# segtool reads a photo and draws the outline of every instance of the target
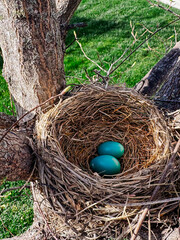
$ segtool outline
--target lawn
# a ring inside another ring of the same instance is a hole
[[[108,70],[111,64],[117,59],[131,46],[124,56],[125,57],[153,32],[169,23],[175,16],[161,9],[150,6],[146,0],[95,0],[83,0],[73,17],[71,23],[85,22],[87,26],[83,28],[79,28],[75,29],[78,38],[87,56],[99,64],[103,69]],[[180,29],[180,22],[178,22],[159,32],[126,60],[111,76],[111,84],[125,84],[129,87],[134,86],[174,45]],[[19,190],[4,193],[0,200],[0,239],[20,234],[28,228],[32,222],[33,218],[32,203],[32,197],[28,188],[19,193]],[[77,83],[87,81],[85,70],[91,77],[95,76],[94,69],[99,69],[93,63],[85,58],[78,44],[75,42],[67,49],[64,62],[66,78],[68,83]],[[0,74],[0,112],[4,112],[8,114],[12,114],[12,110],[10,98],[6,82]],[[0,187],[0,191],[5,188],[10,188],[16,186],[23,185],[23,181],[10,183],[4,180]],[[74,30],[70,30],[67,37],[66,44],[68,47],[74,40]],[[2,69],[2,60],[0,57],[0,69]],[[100,74],[105,74],[102,70]],[[137,41],[133,44],[136,37]],[[175,11],[180,13],[180,11],[176,10]]]
[[[20,191],[20,189],[18,190],[9,191],[3,194],[0,198],[0,239],[1,239],[14,236],[24,232],[32,223],[33,219],[33,209],[32,211],[33,205],[32,197],[31,193],[29,189],[25,188],[24,190]],[[24,182],[22,181],[14,182],[10,182],[4,181],[4,182],[0,187],[0,192],[4,189],[15,188],[13,187],[19,186],[23,186]]]
[[[78,38],[85,52],[91,59],[95,61],[105,69],[108,70],[111,63],[121,56],[126,49],[131,46],[135,39],[132,34],[132,28],[134,28],[133,32],[137,39],[139,38],[129,51],[125,55],[124,57],[128,55],[131,49],[134,49],[153,32],[169,23],[169,22],[176,17],[159,8],[151,7],[146,0],[140,0],[136,1],[132,0],[127,1],[123,0],[99,0],[95,1],[91,0],[83,0],[71,21],[73,23],[84,22],[88,26],[80,29],[75,29]],[[129,87],[134,86],[157,62],[175,43],[175,33],[179,28],[180,24],[179,22],[161,31],[139,49],[122,65],[111,76],[111,83],[125,83]],[[96,74],[92,71],[97,68],[93,63],[86,59],[77,43],[75,43],[66,50],[65,65],[65,70],[68,82],[77,82],[81,79],[86,80],[85,69],[91,77]],[[70,30],[67,39],[67,47],[74,39],[74,30]],[[145,34],[141,36],[144,32]]]

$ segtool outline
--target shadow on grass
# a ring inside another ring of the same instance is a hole
[[[74,17],[72,23],[78,23],[82,22],[87,24],[87,26],[82,28],[78,28],[72,29],[74,30],[69,30],[66,41],[67,46],[74,38],[74,36],[73,31],[75,30],[77,33],[79,38],[81,37],[85,37],[89,39],[94,38],[95,38],[96,34],[97,36],[106,34],[108,32],[113,31],[111,30],[124,29],[125,29],[126,32],[127,20],[123,19],[123,20],[119,22],[102,20],[97,20],[89,18],[81,17]],[[125,32],[124,33],[125,35]]]

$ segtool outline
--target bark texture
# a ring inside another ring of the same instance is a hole
[[[0,143],[0,150],[1,148],[0,155],[0,180],[5,179],[11,181],[22,180],[26,180],[28,179],[33,168],[34,162],[32,152],[30,148],[26,142],[26,132],[22,131],[12,131],[14,132],[9,132],[4,139]],[[5,131],[0,130],[0,135],[1,137],[4,132]]]
[[[180,109],[180,42],[178,42],[173,49],[156,64],[150,71],[135,87],[136,91],[154,100],[156,104],[160,108],[164,108],[169,110],[170,111],[174,111],[178,109]]]
[[[64,37],[61,32],[55,0],[7,0],[4,1],[0,0],[0,45],[2,50],[4,62],[4,76],[9,85],[9,89],[14,99],[18,117],[57,93],[64,88],[65,84],[64,68],[63,63],[65,46],[64,45]]]
[[[64,66],[63,64],[65,48],[65,38],[68,24],[71,17],[81,0],[0,0],[0,46],[2,50],[4,62],[4,69],[3,73],[5,78],[8,83],[9,89],[14,100],[18,118],[28,111],[57,93],[64,88],[65,84]],[[30,174],[34,164],[33,156],[30,147],[26,144],[27,136],[30,134],[26,132],[26,128],[20,130],[18,129],[9,132],[0,144],[0,179],[6,177],[7,180],[17,180],[22,179],[26,180]],[[37,203],[37,199],[41,195],[38,193],[33,193],[35,199],[34,212],[34,222],[30,229],[21,236],[12,239],[31,240],[53,239],[47,224]],[[0,117],[0,137],[14,121],[6,118],[3,114]],[[23,120],[27,121],[33,118],[35,113],[33,113]],[[47,203],[45,209],[48,210]]]
[[[2,50],[4,62],[3,71],[5,78],[8,83],[9,89],[14,100],[18,118],[28,111],[50,98],[50,97],[59,93],[65,87],[65,80],[63,60],[64,60],[66,28],[72,15],[81,1],[81,0],[0,0],[0,46]],[[10,131],[0,143],[0,166],[1,170],[0,175],[0,179],[6,176],[8,180],[28,179],[34,162],[31,151],[26,142],[27,137],[29,133],[26,133],[27,129],[21,130],[20,130]],[[0,138],[10,125],[11,119],[1,113],[0,118],[0,130],[2,124],[2,129],[0,132]],[[35,112],[26,116],[23,120],[26,122],[33,118],[35,114]]]
[[[81,0],[56,0],[56,2],[58,13],[59,20],[61,24],[66,26],[66,28],[74,12],[77,8],[79,5],[81,1]]]
[[[2,141],[0,141],[0,180],[5,179],[11,181],[22,180],[26,180],[29,178],[30,174],[32,171],[35,161],[32,152],[31,148],[28,145],[27,137],[30,133],[32,131],[28,132],[27,129],[20,128],[22,129],[15,129],[15,130],[8,132],[8,133]],[[0,116],[0,139],[2,136],[7,130],[6,128],[8,128],[15,122],[15,118],[1,113]]]
[[[0,113],[0,129],[8,129],[11,125],[15,123],[16,119],[14,116],[8,116],[4,113]]]

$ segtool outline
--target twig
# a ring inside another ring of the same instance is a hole
[[[150,215],[150,211],[148,211],[148,240],[151,240],[151,228]]]
[[[152,230],[152,228],[150,231],[154,238],[152,239],[157,240],[158,240],[155,234]],[[148,230],[148,227],[146,225],[142,225],[144,228]]]
[[[169,9],[171,8],[167,8],[159,4],[156,4],[149,0],[146,1],[151,4],[153,6],[158,7],[164,10],[169,12],[174,15],[178,17],[180,17],[180,15],[171,10]],[[171,6],[170,5],[170,7],[171,7]]]
[[[180,138],[177,143],[170,159],[167,163],[163,172],[157,186],[155,188],[153,192],[151,197],[151,201],[155,199],[158,192],[159,192],[161,185],[161,183],[163,183],[169,170],[171,169],[174,161],[177,155],[179,147],[180,147]],[[146,216],[150,208],[150,206],[146,207],[148,208],[145,208],[137,224],[132,237],[131,236],[131,240],[135,240],[139,231]]]
[[[121,63],[117,65],[114,69],[112,69],[115,64],[121,60],[126,53],[127,53],[134,43],[126,49],[122,55],[114,62],[111,64],[109,69],[108,70],[108,71],[104,69],[97,63],[93,60],[88,57],[83,49],[83,48],[80,42],[79,43],[75,30],[74,32],[75,40],[78,44],[79,45],[81,50],[86,58],[93,63],[101,70],[106,73],[106,76],[103,76],[99,73],[95,73],[102,78],[103,82],[105,82],[106,86],[107,87],[109,80],[109,76],[119,68],[131,55],[139,49],[139,48],[156,34],[160,31],[166,28],[170,25],[180,20],[180,15],[176,14],[175,15],[179,18],[177,18],[169,23],[163,27],[159,28],[148,37],[132,51],[129,53],[127,57],[123,59]],[[132,31],[134,31],[134,28],[130,22],[131,27],[133,27]],[[138,40],[135,35],[136,42]],[[173,13],[173,11],[170,10],[168,11]],[[143,34],[141,36],[145,34],[143,32]],[[147,32],[147,28],[146,31],[144,32]],[[92,81],[91,79],[88,80]]]
[[[93,81],[89,75],[87,71],[87,69],[85,69],[86,78],[92,83],[93,83]]]
[[[73,45],[74,42],[76,42],[76,39],[75,39],[66,47],[66,51],[71,45]]]
[[[171,198],[159,200],[153,201],[144,202],[130,203],[123,204],[117,203],[119,204],[114,204],[111,206],[115,206],[119,207],[117,206],[126,207],[124,206],[131,207],[138,207],[143,206],[156,205],[166,203],[180,201],[180,197],[175,197],[177,198]]]
[[[154,190],[152,196],[151,195],[151,200],[155,200],[154,199],[156,196],[161,186],[160,184],[163,183],[169,170],[172,168],[172,165],[177,155],[179,147],[180,147],[180,139],[179,139],[176,145],[172,155],[169,161],[166,165],[164,170],[161,176],[160,180],[158,184]]]
[[[104,67],[104,65],[102,61],[98,52],[97,51],[97,56],[99,60],[99,62],[100,62],[102,67]]]
[[[1,217],[0,216],[0,221],[1,221],[4,228],[10,233],[12,237],[14,237],[13,233],[5,226],[3,221]]]
[[[180,100],[167,100],[163,99],[165,100],[161,99],[154,99],[154,101],[166,102],[179,103],[180,103]]]
[[[177,32],[175,27],[174,26],[175,38],[175,44],[177,44]]]
[[[178,18],[177,18],[169,23],[163,27],[162,28],[158,28],[155,32],[148,37],[140,44],[126,57],[123,61],[112,70],[110,71],[109,75],[111,74],[119,68],[131,55],[135,52],[145,43],[150,39],[156,34],[160,31],[166,28],[170,25],[180,20],[180,16],[178,14]]]
[[[9,191],[17,190],[23,188],[21,187],[23,186],[19,186],[17,187],[16,187],[5,189],[0,192],[0,195],[5,193]],[[30,188],[30,186],[28,185],[24,186],[23,187],[24,188]]]
[[[149,208],[145,208],[142,214],[139,219],[138,223],[130,240],[135,240],[139,231],[146,216],[149,210]]]
[[[108,72],[104,69],[97,63],[93,60],[88,57],[84,51],[80,42],[79,43],[75,30],[74,33],[75,39],[78,44],[79,45],[81,50],[86,58],[93,63],[100,69],[104,72],[106,72],[106,73]]]
[[[144,27],[143,28],[147,29],[146,30],[145,32],[150,32],[148,33],[153,34],[153,32],[148,29],[144,24],[138,24]]]
[[[9,132],[19,123],[22,119],[30,113],[37,109],[37,108],[41,107],[47,103],[48,102],[55,98],[63,96],[65,94],[69,91],[70,91],[71,87],[72,86],[69,86],[65,88],[61,93],[51,97],[42,103],[33,108],[27,112],[21,117],[13,124],[11,126],[2,136],[0,139],[0,143],[8,133]]]
[[[137,38],[137,33],[138,32],[134,33],[135,26],[133,26],[132,21],[130,21],[130,25],[132,32],[131,30],[131,35],[132,35],[134,39],[133,43],[135,43],[137,40],[136,36]]]
[[[114,194],[110,194],[112,195],[107,196],[100,200],[96,202],[95,202],[92,204],[83,209],[77,213],[76,214],[75,216],[77,217],[79,215],[83,212],[87,210],[88,209],[89,209],[98,204],[106,200],[107,199],[111,198],[111,196],[112,198]]]
[[[132,45],[135,45],[133,44],[129,46],[123,53],[116,61],[112,63],[107,73],[108,76],[111,74],[112,68],[116,63],[120,61],[127,52],[128,52]]]
[[[105,88],[106,89],[108,84],[109,78],[108,76],[102,76],[99,71],[95,69],[94,71],[98,76],[102,78],[103,81],[101,82],[106,85]]]
[[[153,34],[151,31],[152,34],[144,41],[141,43],[143,44],[141,44],[126,57],[128,58],[126,58],[113,70],[109,70],[108,73],[111,74],[116,70],[118,69],[116,68],[120,68],[118,67],[122,65],[121,64],[125,62],[133,53],[147,41],[157,33],[161,30],[162,30],[167,27],[171,24],[177,21],[178,21],[179,18],[180,20],[180,15],[177,14],[171,10],[164,7],[158,4],[158,5],[153,4],[151,1],[147,0],[151,5],[160,7],[161,8],[169,12],[178,17],[178,19],[176,19],[174,22],[174,20],[165,26],[156,30]],[[120,58],[116,60],[116,62],[111,65],[113,65],[117,63],[122,57],[122,55]],[[128,51],[130,47],[129,47],[126,52]],[[147,30],[147,28],[145,29]],[[148,31],[150,32],[149,30]],[[124,56],[124,53],[123,54]],[[112,66],[111,67],[112,69]]]
[[[147,29],[143,32],[145,33],[142,33],[137,39],[136,37],[136,41],[133,41],[133,42],[123,53],[116,61],[112,63],[107,73],[108,77],[111,73],[110,74],[111,71],[113,66],[122,59],[124,55],[128,52],[135,43],[136,42],[143,36],[144,36],[144,35],[148,30]],[[130,25],[131,27],[131,22]]]

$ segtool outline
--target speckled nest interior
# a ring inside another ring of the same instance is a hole
[[[106,90],[100,87],[88,86],[84,86],[78,91],[56,105],[46,113],[41,115],[36,125],[36,136],[39,157],[38,161],[40,178],[44,192],[54,209],[62,216],[66,217],[67,224],[81,233],[83,228],[83,234],[90,237],[95,232],[103,236],[112,236],[112,230],[121,220],[130,218],[140,211],[142,207],[126,207],[126,215],[124,211],[124,205],[127,201],[133,203],[141,203],[149,200],[152,192],[161,175],[163,169],[171,153],[171,138],[165,122],[162,116],[153,104],[131,90],[119,88],[110,88]],[[97,148],[99,144],[106,141],[116,141],[121,143],[125,149],[125,154],[120,160],[122,167],[121,173],[115,176],[107,177],[101,177],[96,173],[91,172],[89,166],[89,162],[93,157],[97,156]],[[167,177],[166,182],[170,179]]]

